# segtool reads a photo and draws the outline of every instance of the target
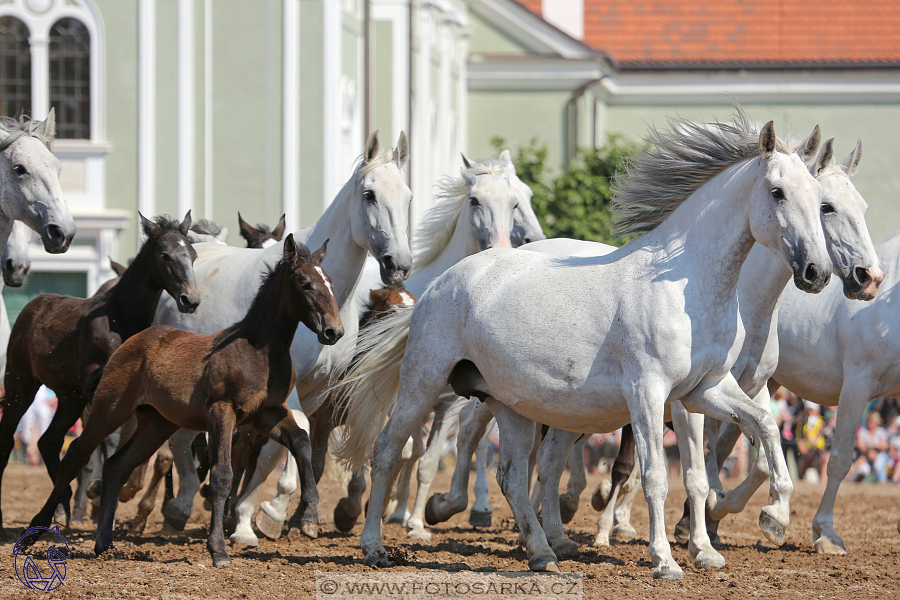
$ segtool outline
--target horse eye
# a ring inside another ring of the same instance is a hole
[[[313,289],[313,285],[309,282],[302,282],[301,284],[301,288],[306,291],[310,291]]]
[[[13,167],[14,171],[17,175],[23,175],[27,174],[27,169],[23,166],[25,165],[18,164]]]
[[[375,196],[374,192],[370,190],[367,190],[363,192],[363,197],[367,202],[374,203],[375,201]]]
[[[782,199],[784,198],[784,194],[782,189],[778,187],[776,187],[771,190],[771,192],[774,198],[778,199]]]
[[[173,260],[171,256],[169,254],[165,253],[162,255],[163,260],[167,262],[171,262]]]
[[[480,204],[478,200],[478,199],[473,197],[473,198],[470,199],[470,202],[471,206],[479,206]]]
[[[519,203],[516,203],[514,207],[512,208],[515,210],[517,210],[519,207]]]
[[[835,212],[835,208],[830,204],[828,203],[824,203],[821,205],[821,209],[824,214],[832,213]]]

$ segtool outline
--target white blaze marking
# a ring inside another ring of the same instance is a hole
[[[179,240],[179,244],[183,247],[186,247],[186,242],[185,244],[184,240]]]
[[[322,278],[327,288],[334,298],[334,294],[332,286],[328,279],[326,277],[323,271],[320,267],[316,266],[315,269],[319,274]]]
[[[274,238],[270,238],[263,242],[262,247],[263,248],[267,248],[271,246],[276,244],[277,242]]]
[[[400,294],[403,301],[403,306],[407,306],[407,307],[415,305],[415,301],[409,293],[405,291],[401,291]]]

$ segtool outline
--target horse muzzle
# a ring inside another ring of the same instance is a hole
[[[55,254],[65,253],[69,249],[71,241],[76,233],[74,223],[69,227],[62,226],[52,223],[41,229],[40,234],[44,248],[48,253]]]
[[[808,262],[801,268],[795,265],[794,272],[794,282],[797,288],[808,293],[818,293],[822,291],[828,283],[830,276],[830,269],[826,270],[812,262]]]
[[[411,256],[408,260],[398,259],[387,253],[379,259],[380,275],[383,283],[390,286],[402,284],[407,278],[411,269]]]
[[[317,333],[319,343],[326,345],[334,345],[341,339],[344,333],[344,330],[341,324],[324,324]]]
[[[853,268],[852,277],[844,279],[844,293],[847,298],[865,301],[869,301],[875,298],[878,289],[884,278],[884,272],[877,266],[868,268],[860,267]]]

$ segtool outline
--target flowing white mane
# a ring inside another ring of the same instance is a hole
[[[43,134],[43,128],[44,122],[40,121],[34,121],[22,116],[20,118],[4,117],[0,117],[0,130],[9,134],[0,144],[0,151],[4,150],[17,140],[24,136],[28,135],[36,138],[43,143],[50,149],[53,141],[52,137],[45,137]]]
[[[461,170],[461,175],[456,178],[445,176],[437,185],[436,203],[426,213],[414,236],[413,243],[413,261],[412,272],[418,271],[432,263],[443,251],[451,239],[468,194],[467,175],[484,175],[505,176],[505,172],[499,161],[491,160],[483,163],[475,163],[470,168]]]
[[[660,131],[651,126],[647,140],[650,145],[626,162],[625,173],[616,177],[614,197],[612,201],[613,222],[612,231],[615,236],[625,236],[644,233],[655,229],[685,200],[711,179],[729,167],[740,162],[758,157],[760,153],[759,142],[760,128],[751,122],[742,108],[735,103],[735,114],[731,123],[694,123],[678,118],[668,118],[669,131]],[[800,146],[801,140],[777,138],[776,150],[786,153],[795,152]]]

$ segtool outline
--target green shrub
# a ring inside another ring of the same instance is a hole
[[[624,242],[610,235],[611,214],[609,208],[612,191],[612,181],[617,171],[621,170],[625,159],[635,153],[637,147],[620,136],[611,135],[602,147],[580,149],[576,160],[571,163],[568,168],[554,177],[550,177],[546,167],[547,147],[534,139],[512,152],[518,175],[533,191],[532,205],[548,237],[564,237],[620,245]],[[505,146],[503,138],[496,137],[491,140],[492,145],[499,153]]]

